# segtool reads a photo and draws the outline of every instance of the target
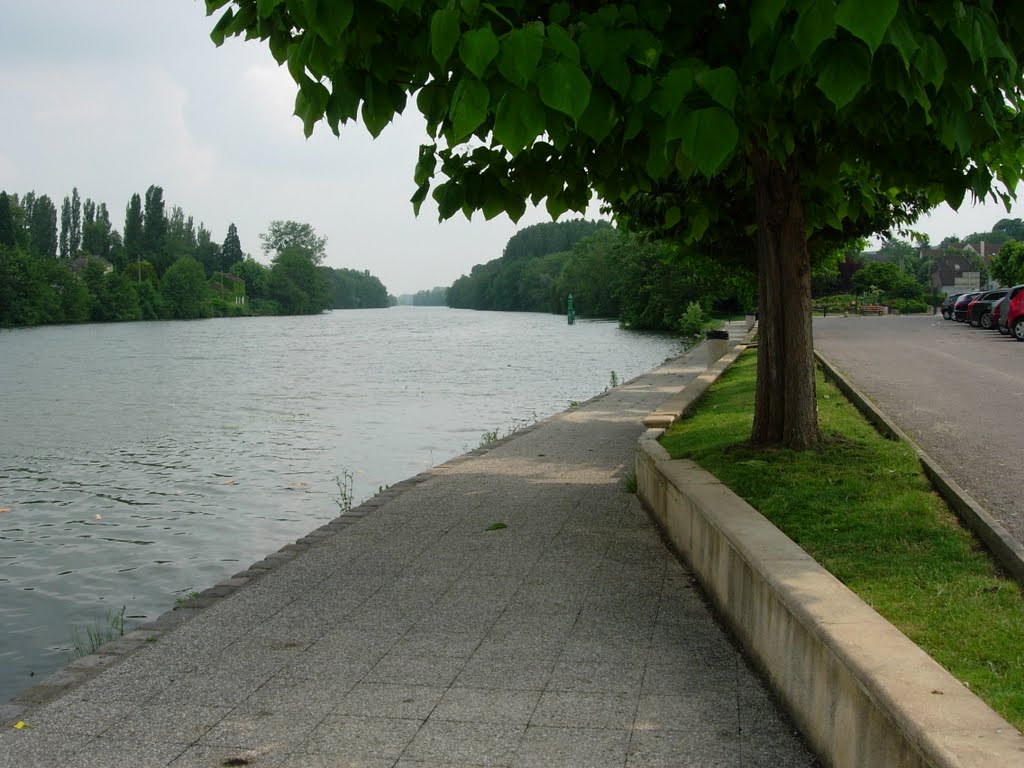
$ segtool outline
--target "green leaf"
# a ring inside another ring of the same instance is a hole
[[[488,26],[465,33],[459,43],[459,58],[476,77],[482,79],[487,67],[499,52],[499,40]]]
[[[791,73],[801,66],[802,58],[798,48],[790,39],[783,39],[779,43],[773,59],[769,76],[772,83],[779,84]]]
[[[909,67],[911,62],[921,47],[914,36],[914,32],[904,14],[898,14],[890,24],[885,34],[884,41],[895,48],[899,53],[905,65]]]
[[[510,152],[514,157],[545,131],[545,112],[543,106],[534,95],[522,91],[510,90],[502,99],[497,108],[493,130],[494,138]]]
[[[440,10],[435,12],[431,19],[431,53],[440,66],[444,66],[454,50],[460,35],[459,15],[456,11]]]
[[[320,5],[320,15],[321,21],[319,34],[327,43],[336,43],[342,34],[349,26],[353,17],[353,5],[352,0],[333,0]]]
[[[775,28],[787,0],[754,0],[750,12],[751,24],[748,36],[749,41],[753,44],[763,37],[768,36]]]
[[[622,97],[625,97],[631,86],[631,82],[632,76],[625,60],[621,57],[612,56],[606,59],[600,70],[600,74],[603,80],[617,93]]]
[[[259,19],[266,19],[271,15],[277,6],[281,4],[284,0],[257,0],[257,15]]]
[[[579,66],[567,61],[561,60],[547,65],[541,69],[538,79],[538,83],[541,100],[548,106],[573,118],[578,121],[589,103],[591,88],[590,82]]]
[[[837,110],[847,105],[867,83],[870,77],[871,61],[871,54],[863,44],[850,40],[844,40],[833,45],[829,48],[816,85],[835,106]]]
[[[489,101],[489,92],[486,86],[478,80],[468,78],[461,81],[454,91],[450,112],[453,136],[456,141],[460,141],[472,133],[483,123],[486,118]]]
[[[841,0],[835,15],[835,22],[847,30],[867,44],[872,55],[876,51],[882,40],[888,27],[895,17],[899,6],[899,0],[872,0],[868,3],[864,0]]]
[[[434,174],[436,167],[437,158],[436,151],[437,147],[435,143],[426,145],[420,145],[418,154],[418,158],[414,174],[414,182],[418,185],[422,185],[428,182]]]
[[[561,24],[570,16],[570,8],[568,3],[564,2],[560,2],[552,5],[549,12],[549,21],[553,24]]]
[[[692,159],[698,170],[706,176],[710,176],[720,169],[736,148],[739,138],[739,130],[732,116],[722,108],[717,106],[689,112],[684,119],[682,146],[686,154]]]
[[[832,0],[815,0],[812,4],[802,11],[795,25],[792,38],[804,60],[809,61],[820,45],[826,40],[834,37],[836,28],[835,11]]]
[[[580,62],[580,52],[577,45],[567,31],[563,28],[554,24],[550,24],[546,30],[547,38],[549,46],[561,57],[566,59],[576,64]]]
[[[942,86],[947,68],[947,60],[940,44],[933,37],[929,37],[924,40],[920,49],[913,59],[913,66],[923,78],[937,89]]]
[[[526,28],[513,30],[501,38],[497,64],[498,71],[511,83],[523,89],[533,79],[543,51],[543,33],[538,34],[536,27],[532,25]]]
[[[683,66],[672,70],[662,77],[651,101],[651,109],[660,115],[665,116],[675,111],[687,95],[693,90],[694,78],[692,71],[687,67]]]
[[[699,73],[696,77],[696,82],[716,102],[731,112],[734,107],[739,88],[739,81],[734,70],[729,67],[721,67]]]
[[[599,144],[609,135],[615,124],[617,115],[614,101],[605,89],[595,88],[591,92],[589,103],[579,121],[579,129]]]
[[[214,27],[211,31],[210,36],[212,40],[218,47],[222,45],[225,39],[227,29],[229,28],[234,18],[234,13],[233,8],[228,8],[218,20]]]
[[[671,228],[676,226],[681,221],[682,213],[678,206],[671,206],[665,213],[663,224],[664,228]]]
[[[504,529],[508,527],[507,523],[501,522],[496,522],[489,525],[485,528],[485,531],[491,531]]]

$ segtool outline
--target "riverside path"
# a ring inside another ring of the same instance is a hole
[[[117,766],[336,766],[426,768],[465,766],[793,767],[817,764],[713,615],[687,569],[670,552],[636,497],[622,489],[644,416],[705,368],[700,349],[493,446],[437,467],[370,502],[373,511],[316,543],[91,678],[17,714],[27,727],[15,730],[10,715],[0,735],[0,767]]]
[[[1020,428],[1020,415],[1024,407],[1024,345],[997,333],[942,319],[940,315],[913,315],[909,316],[815,318],[813,331],[816,347],[861,391],[870,398],[964,489],[993,515],[1015,539],[1024,543],[1024,502],[1015,470],[1024,451],[1024,433]]]

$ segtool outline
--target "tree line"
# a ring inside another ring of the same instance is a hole
[[[568,295],[573,295],[575,312],[582,317],[618,319],[626,328],[677,331],[683,328],[682,318],[691,304],[698,303],[704,312],[739,312],[753,307],[754,277],[750,271],[726,269],[721,263],[663,240],[652,240],[618,230],[606,222],[579,220],[536,224],[519,231],[509,241],[500,258],[474,267],[469,275],[463,275],[447,289],[447,306],[467,309],[566,313]]]
[[[291,221],[273,221],[260,239],[264,254],[272,257],[269,267],[243,252],[236,225],[230,224],[222,243],[215,242],[211,232],[176,205],[167,210],[162,188],[152,184],[143,195],[133,193],[126,207],[121,231],[114,227],[107,204],[81,197],[76,186],[58,208],[48,195],[0,193],[0,326],[18,326],[68,322],[185,319],[222,316],[318,313],[329,308],[388,307],[392,302],[382,283],[368,272],[322,266],[327,241],[308,224]]]

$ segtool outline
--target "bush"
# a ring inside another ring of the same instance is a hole
[[[914,300],[897,300],[889,303],[890,308],[902,314],[927,313],[929,309],[928,305],[924,301]]]
[[[709,319],[707,314],[699,302],[694,301],[689,303],[685,311],[677,323],[677,329],[683,336],[696,336],[703,332],[705,326]]]

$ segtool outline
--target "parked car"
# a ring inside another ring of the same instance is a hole
[[[992,329],[992,306],[1007,295],[1009,289],[996,289],[982,294],[968,304],[967,321],[971,326]]]
[[[958,322],[966,322],[967,312],[969,303],[979,296],[980,292],[964,293],[958,298],[954,305],[953,312],[954,319]]]
[[[953,308],[956,301],[964,294],[960,293],[954,293],[946,297],[942,302],[940,310],[943,318],[948,320],[953,319]]]
[[[1024,341],[1024,285],[1018,285],[1011,289],[1008,295],[1009,300],[1006,313],[1006,323],[1011,335],[1019,341]]]
[[[1001,335],[1007,335],[1009,332],[1005,322],[1007,308],[1010,299],[1008,294],[993,305],[992,312],[992,317],[991,328],[998,331]]]

